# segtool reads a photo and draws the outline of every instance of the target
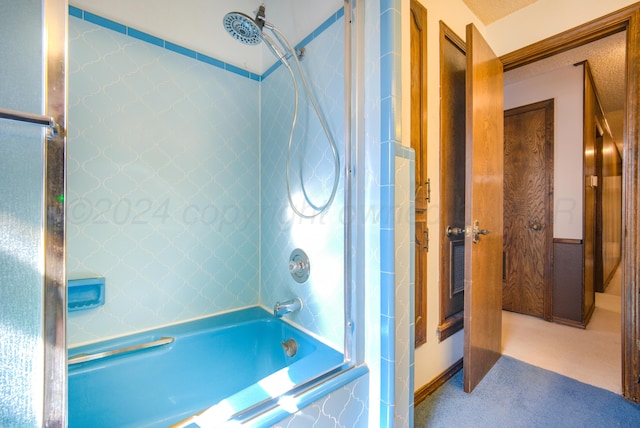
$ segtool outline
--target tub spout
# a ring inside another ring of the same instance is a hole
[[[283,302],[277,302],[274,307],[274,317],[280,318],[284,315],[290,313],[299,311],[302,309],[303,305],[301,298],[297,297],[291,300]]]

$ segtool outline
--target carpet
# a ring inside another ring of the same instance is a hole
[[[458,372],[454,377],[415,408],[414,423],[415,428],[430,427],[606,427],[640,427],[640,405],[631,402],[616,394],[528,364],[503,355],[482,381],[471,394],[465,394],[462,385],[462,371]]]

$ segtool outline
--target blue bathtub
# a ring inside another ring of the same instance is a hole
[[[202,414],[187,421],[184,426],[195,426],[198,421],[211,425],[220,423],[242,411],[284,393],[292,387],[344,363],[342,354],[273,316],[261,308],[255,307],[76,348],[69,349],[68,392],[69,427],[166,427],[184,420],[198,413]],[[103,352],[135,346],[147,343],[158,344],[152,347],[79,363],[77,356],[83,354],[91,356]],[[297,345],[297,353],[289,357],[281,343],[293,338]]]

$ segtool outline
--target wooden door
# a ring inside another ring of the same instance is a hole
[[[503,309],[551,320],[552,316],[552,273],[553,229],[552,222],[553,132],[554,102],[552,99],[504,111],[504,258]]]
[[[503,234],[503,69],[501,63],[473,24],[469,24],[466,31],[467,59],[466,95],[467,99],[466,131],[465,248],[464,311],[464,363],[463,384],[465,392],[471,392],[499,358],[501,353],[502,267]]]

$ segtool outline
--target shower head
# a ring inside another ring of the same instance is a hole
[[[240,12],[230,12],[223,17],[223,26],[228,33],[237,40],[244,44],[251,45],[261,44],[262,38],[261,26],[258,25],[254,19],[247,15]]]

